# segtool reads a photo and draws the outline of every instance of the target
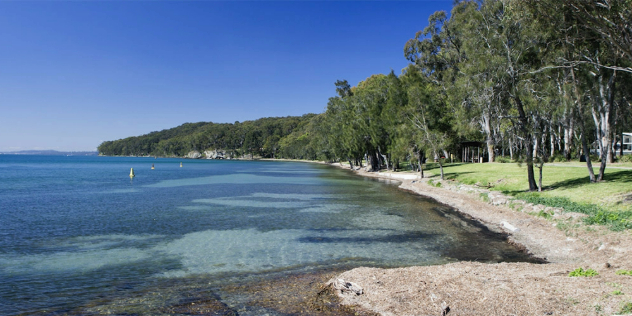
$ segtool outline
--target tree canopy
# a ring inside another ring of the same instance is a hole
[[[352,167],[366,164],[370,170],[399,169],[404,162],[411,168],[423,172],[424,160],[429,159],[442,163],[446,161],[514,160],[526,163],[530,191],[542,187],[536,181],[534,166],[540,169],[540,183],[544,163],[554,160],[586,159],[590,182],[601,181],[607,164],[615,159],[617,149],[622,150],[621,132],[632,131],[631,106],[632,60],[632,0],[555,1],[551,0],[481,0],[477,1],[456,1],[450,12],[437,11],[428,18],[428,27],[415,33],[407,43],[402,43],[404,56],[410,63],[400,74],[375,74],[353,86],[345,80],[337,80],[324,112],[300,117],[268,118],[235,124],[187,123],[175,128],[101,144],[98,152],[108,155],[144,155],[181,156],[193,150],[221,149],[244,155],[348,162]],[[599,173],[594,175],[592,161],[600,161]],[[483,144],[473,157],[470,144]]]

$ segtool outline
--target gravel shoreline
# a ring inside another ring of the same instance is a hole
[[[330,281],[344,304],[357,307],[383,315],[617,315],[622,313],[626,304],[632,305],[632,276],[615,274],[618,269],[632,270],[632,235],[629,231],[613,232],[602,226],[587,226],[581,223],[582,214],[572,213],[513,200],[499,193],[476,187],[457,184],[451,181],[434,181],[432,186],[427,179],[417,179],[413,176],[399,173],[379,173],[356,170],[359,175],[402,181],[399,188],[429,197],[450,206],[487,226],[490,230],[509,234],[508,241],[522,246],[532,255],[546,260],[548,264],[516,263],[489,264],[473,262],[462,262],[437,266],[424,266],[394,269],[358,268],[343,273]],[[581,267],[585,269],[592,268],[600,274],[593,277],[568,277],[569,272]],[[554,214],[550,219],[535,216],[541,209]],[[344,283],[361,289],[361,294],[344,287]],[[441,182],[441,187],[436,187],[436,182]]]

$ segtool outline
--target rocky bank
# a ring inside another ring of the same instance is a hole
[[[447,181],[420,179],[415,175],[395,173],[372,173],[356,170],[360,175],[400,180],[402,189],[433,198],[479,221],[491,229],[509,234],[508,241],[522,246],[533,255],[547,260],[547,264],[462,262],[437,266],[424,266],[394,269],[359,268],[340,274],[329,283],[345,305],[354,306],[383,315],[618,315],[632,309],[632,276],[617,274],[619,270],[632,270],[632,235],[629,231],[615,232],[601,226],[586,226],[580,221],[584,214],[570,213],[514,200],[497,192]],[[569,273],[578,268],[597,270],[598,275],[591,277],[570,277]],[[547,219],[536,215],[541,209],[553,215]]]

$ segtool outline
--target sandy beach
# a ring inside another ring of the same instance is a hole
[[[544,210],[555,213],[550,219],[535,216],[544,207],[513,200],[497,192],[441,180],[441,187],[429,184],[428,180],[402,173],[374,173],[356,170],[360,175],[401,181],[400,188],[435,199],[482,223],[491,230],[509,234],[508,241],[522,247],[532,255],[546,260],[547,264],[517,263],[490,264],[473,262],[464,262],[435,266],[424,266],[394,269],[358,268],[342,273],[329,282],[337,285],[336,292],[344,305],[353,306],[382,315],[617,315],[622,313],[626,304],[632,305],[632,276],[616,274],[619,269],[632,270],[632,235],[629,231],[615,232],[601,226],[588,226],[582,223],[583,214],[564,212],[551,208]],[[570,277],[569,273],[578,268],[597,270],[598,275],[591,277]],[[480,194],[487,197],[484,202]]]

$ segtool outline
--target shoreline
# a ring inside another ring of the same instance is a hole
[[[431,185],[428,178],[420,179],[419,175],[384,172],[367,172],[362,169],[352,171],[361,176],[401,181],[399,188],[434,199],[481,223],[493,231],[508,234],[508,241],[522,247],[531,255],[547,260],[545,264],[521,263],[491,263],[461,262],[435,266],[419,266],[394,269],[356,268],[341,274],[329,282],[345,305],[354,306],[383,315],[441,315],[448,310],[450,315],[569,315],[615,315],[620,313],[624,305],[632,302],[632,276],[615,274],[618,269],[632,270],[632,235],[629,231],[613,232],[602,226],[587,226],[581,223],[583,215],[517,201],[498,192],[460,184],[447,180],[434,180]],[[569,272],[580,268],[597,270],[599,275],[592,277],[568,277]],[[335,285],[339,278],[362,289],[361,295]],[[544,209],[555,214],[550,220],[533,215]],[[332,165],[349,170],[338,163]],[[435,186],[438,181],[442,187]]]

